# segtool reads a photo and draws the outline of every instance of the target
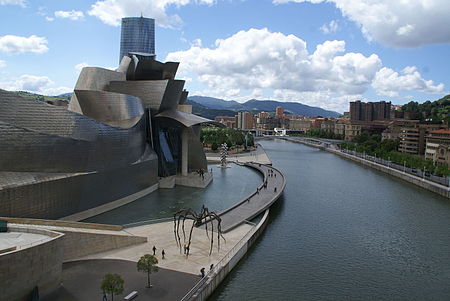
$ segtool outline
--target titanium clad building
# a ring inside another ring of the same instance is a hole
[[[157,189],[164,178],[181,177],[177,185],[204,187],[209,181],[197,183],[195,170],[208,168],[200,139],[200,124],[213,121],[191,114],[182,105],[188,94],[184,89],[184,81],[175,79],[179,62],[157,62],[154,57],[154,19],[141,18],[123,18],[121,53],[125,53],[118,68],[114,70],[95,67],[85,67],[81,71],[68,107],[56,106],[38,100],[26,99],[12,92],[0,90],[0,216],[79,220],[122,205],[141,197]],[[191,175],[194,181],[185,181]]]
[[[122,60],[123,56],[128,56],[129,52],[138,52],[142,53],[155,54],[155,20],[150,18],[138,17],[129,17],[125,18],[122,18],[121,37],[119,62]]]

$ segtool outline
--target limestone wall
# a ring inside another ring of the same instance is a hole
[[[138,236],[128,235],[123,235],[107,233],[80,232],[69,230],[61,230],[65,233],[64,241],[62,246],[63,250],[63,261],[70,261],[78,258],[84,256],[101,252],[147,242],[147,238]]]
[[[14,251],[5,253],[0,255],[0,300],[30,300],[31,293],[34,287],[38,286],[40,296],[54,289],[59,285],[61,281],[63,254],[63,234],[52,231],[40,229],[27,229],[16,227],[9,227],[9,230],[15,232],[27,232],[48,235],[49,239],[42,242],[38,242],[30,246],[24,246]]]

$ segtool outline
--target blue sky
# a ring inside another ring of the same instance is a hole
[[[11,90],[25,90],[42,94],[53,95],[72,91],[82,66],[117,67],[118,61],[121,17],[142,15],[156,19],[156,51],[158,60],[181,61],[178,77],[185,79],[190,95],[201,95],[243,101],[253,98],[300,102],[342,112],[348,110],[348,102],[357,99],[372,101],[386,100],[396,104],[403,104],[411,100],[419,101],[434,100],[450,93],[450,59],[450,2],[446,0],[175,0],[102,0],[98,1],[40,0],[0,0],[0,88]]]

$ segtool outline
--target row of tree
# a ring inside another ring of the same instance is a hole
[[[101,289],[105,295],[107,293],[111,295],[111,300],[114,301],[114,295],[118,295],[123,293],[124,289],[124,281],[119,274],[113,274],[108,273],[104,277],[101,283]],[[158,272],[158,265],[157,267],[158,261],[154,255],[146,254],[141,257],[137,263],[137,269],[138,271],[147,273],[147,287],[149,288],[151,287],[150,278],[151,273]],[[106,297],[106,295],[103,296]]]
[[[381,140],[381,135],[376,134],[370,136],[365,131],[360,135],[355,137],[353,142],[344,142],[339,145],[343,149],[355,150],[355,151],[389,160],[400,165],[405,165],[412,168],[421,169],[425,168],[425,170],[438,175],[448,175],[450,172],[447,165],[439,164],[435,164],[432,160],[427,160],[421,156],[398,152],[399,141],[398,139],[394,140],[389,139]]]
[[[246,146],[254,146],[254,138],[251,133],[224,127],[207,126],[202,128],[200,136],[200,141],[205,145],[210,145],[212,150],[217,150],[220,145],[227,142],[228,147],[231,148]]]

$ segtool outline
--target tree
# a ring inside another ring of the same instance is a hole
[[[138,271],[145,272],[147,273],[147,278],[148,282],[147,287],[151,287],[150,280],[150,274],[153,272],[158,272],[158,267],[155,265],[159,263],[158,262],[157,258],[155,256],[148,254],[144,254],[139,260],[137,264],[137,267]]]
[[[101,286],[102,291],[106,292],[111,294],[111,298],[113,301],[114,295],[114,294],[119,295],[117,294],[122,294],[124,289],[124,281],[119,274],[113,274],[107,273],[104,277],[102,281]]]

